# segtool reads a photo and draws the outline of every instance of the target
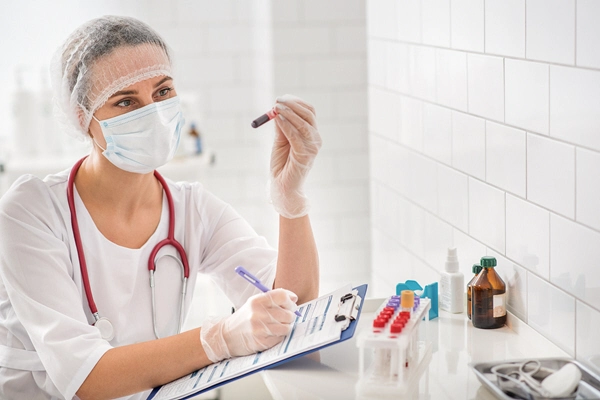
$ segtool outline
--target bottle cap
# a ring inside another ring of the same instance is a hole
[[[497,265],[497,261],[496,261],[495,257],[487,256],[485,256],[481,258],[480,263],[483,268],[487,268],[494,267]]]
[[[482,266],[478,264],[474,264],[472,268],[472,272],[475,274],[477,274],[482,270]]]
[[[410,290],[403,290],[401,293],[401,307],[404,308],[412,309],[414,305],[414,292]]]
[[[457,254],[457,249],[455,248],[448,248],[447,253],[447,258],[445,264],[445,271],[450,273],[454,273],[459,271],[459,264]]]

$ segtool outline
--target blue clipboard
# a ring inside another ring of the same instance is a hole
[[[181,399],[183,400],[190,399],[200,394],[214,389],[236,380],[240,379],[260,371],[273,368],[293,360],[314,352],[347,340],[353,337],[360,317],[366,296],[368,284],[364,284],[352,289],[357,291],[362,300],[355,319],[351,321],[347,328],[341,332],[340,339],[316,348],[311,349],[301,353],[293,355],[288,358],[273,363],[268,365],[259,367],[256,369],[228,380],[217,383],[215,385],[199,390]],[[162,386],[153,389],[147,399],[150,400],[154,398],[158,391]]]

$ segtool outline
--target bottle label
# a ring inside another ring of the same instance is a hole
[[[497,295],[493,295],[493,317],[496,318],[505,316],[506,314],[505,293]]]

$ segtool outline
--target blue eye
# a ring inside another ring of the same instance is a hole
[[[163,88],[158,92],[159,96],[163,97],[168,95],[172,88]]]
[[[124,107],[129,107],[131,104],[131,100],[126,99],[117,103],[117,106]]]

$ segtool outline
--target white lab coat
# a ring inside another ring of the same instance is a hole
[[[163,197],[163,210],[158,228],[141,249],[128,249],[112,243],[99,232],[77,193],[74,197],[92,292],[100,315],[109,319],[115,328],[115,338],[109,342],[102,339],[97,329],[90,325],[94,320],[89,309],[83,288],[66,195],[68,170],[41,180],[31,176],[21,177],[0,200],[0,399],[33,399],[72,398],[99,359],[110,348],[154,339],[149,282],[148,257],[155,244],[167,237],[168,213],[166,197]],[[191,301],[197,272],[209,274],[238,308],[258,290],[234,273],[236,265],[243,265],[269,286],[275,278],[276,252],[230,206],[216,198],[197,183],[175,183],[167,181],[172,193],[175,211],[175,237],[186,249],[190,267],[190,275],[185,305],[186,315]],[[165,254],[177,254],[171,246],[159,252],[156,271],[157,325],[161,337],[176,333],[181,285],[180,265],[169,257],[159,258]],[[139,399],[148,396],[145,392],[128,398]]]

